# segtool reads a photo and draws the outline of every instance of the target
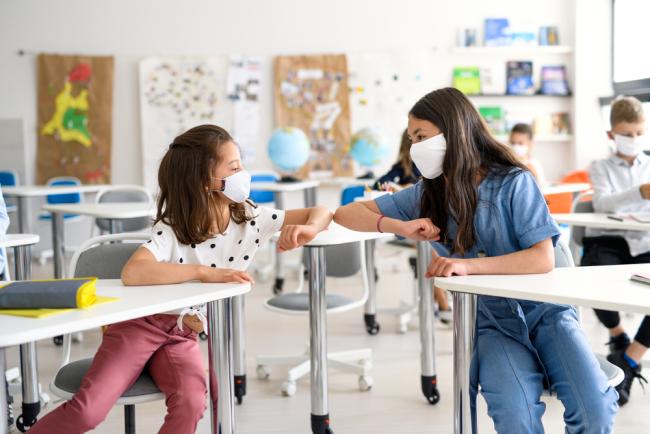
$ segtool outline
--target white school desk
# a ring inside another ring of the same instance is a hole
[[[125,287],[120,280],[114,280],[98,280],[97,285],[97,293],[104,296],[119,297],[118,301],[98,305],[88,309],[80,309],[40,319],[27,318],[0,315],[0,373],[5,371],[5,348],[41,339],[46,339],[63,334],[73,333],[106,325],[203,303],[208,303],[209,357],[209,372],[218,380],[216,385],[211,382],[210,387],[218,388],[218,395],[218,416],[213,414],[211,405],[212,434],[219,433],[218,421],[222,434],[233,434],[235,430],[233,391],[233,379],[231,371],[231,332],[232,326],[231,297],[250,292],[250,284],[221,283],[207,284],[195,282],[181,284]],[[5,388],[0,386],[0,434],[7,434],[7,405]]]
[[[557,268],[546,274],[520,275],[490,275],[456,276],[448,278],[435,278],[435,285],[453,292],[454,310],[454,433],[459,434],[468,434],[472,432],[471,421],[469,382],[470,365],[474,347],[476,328],[476,313],[477,295],[486,295],[555,303],[570,304],[609,310],[631,312],[650,315],[650,285],[630,281],[630,277],[636,273],[650,273],[650,264],[627,265]]]
[[[36,353],[36,344],[33,339],[20,344],[21,381],[22,393],[22,413],[17,419],[17,425],[28,427],[32,426],[35,422],[40,409],[40,399]],[[39,236],[34,234],[9,234],[0,236],[0,248],[13,248],[15,269],[14,274],[14,280],[27,280],[31,278],[31,246],[39,242]],[[3,364],[0,372],[4,373],[7,367]],[[0,392],[0,399],[6,404],[6,395],[3,399]],[[0,388],[6,394],[4,384]],[[0,356],[4,361],[4,353]],[[4,412],[5,418],[7,414],[5,408]],[[4,425],[5,429],[7,424],[5,419]],[[0,426],[4,421],[0,419]]]
[[[325,266],[325,247],[355,242],[365,242],[367,247],[369,242],[373,242],[378,239],[392,237],[392,234],[369,232],[358,232],[347,229],[332,222],[328,230],[322,231],[311,241],[303,246],[307,251],[309,290],[310,353],[311,405],[312,433],[317,434],[325,433],[329,425],[329,419],[327,381],[327,352],[326,307]],[[369,271],[369,280],[374,285],[373,271]],[[374,270],[373,266],[367,270]]]
[[[99,218],[107,219],[110,223],[111,233],[117,232],[117,224],[116,220],[141,217],[152,216],[155,214],[154,204],[142,202],[128,202],[126,203],[83,203],[61,204],[49,204],[43,205],[42,209],[52,213],[52,239],[54,255],[54,278],[63,278],[64,238],[64,214],[76,214]]]
[[[53,194],[90,193],[97,193],[112,186],[105,184],[92,184],[90,185],[80,185],[58,186],[36,185],[10,186],[6,186],[2,188],[3,195],[8,196],[15,197],[17,201],[18,213],[18,231],[22,233],[28,230],[29,224],[27,221],[27,199],[35,197],[42,197]]]
[[[362,179],[351,177],[335,177],[331,178],[327,178],[319,179],[320,185],[324,187],[335,187],[358,186],[372,186],[376,181],[374,178]]]
[[[607,214],[601,213],[569,213],[563,214],[559,213],[552,215],[556,222],[573,226],[581,226],[594,228],[627,230],[644,231],[650,230],[650,223],[642,223],[630,218],[626,218],[622,221],[611,219],[607,217]]]
[[[550,195],[568,193],[572,193],[574,194],[591,189],[591,184],[585,183],[566,183],[564,184],[560,184],[544,186],[540,188],[544,196],[545,195]]]

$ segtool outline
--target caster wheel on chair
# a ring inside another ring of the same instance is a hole
[[[364,314],[364,322],[366,326],[367,333],[371,335],[376,335],[378,334],[380,330],[380,326],[378,322],[376,321],[375,316],[374,314]]]
[[[360,376],[358,380],[358,384],[360,392],[361,391],[367,391],[371,390],[374,383],[373,377],[369,376]]]
[[[208,339],[208,335],[204,332],[200,332],[202,333],[199,333],[199,337],[202,341],[206,341]]]
[[[64,341],[63,336],[55,336],[53,339],[53,343],[57,346],[62,346]]]
[[[429,404],[434,405],[438,403],[440,399],[440,394],[437,388],[437,380],[435,375],[433,376],[421,376],[421,381],[422,391]]]
[[[270,371],[267,366],[262,365],[258,365],[256,369],[256,371],[258,379],[263,380],[268,380],[270,376]]]
[[[246,375],[234,375],[234,394],[238,405],[241,405],[243,401],[243,398],[246,394]]]
[[[278,295],[282,293],[283,291],[284,278],[276,278],[272,290],[274,295]]]
[[[293,396],[296,392],[297,387],[295,381],[287,381],[282,383],[281,388],[281,392],[283,396],[288,397]]]
[[[330,422],[329,415],[315,415],[311,414],[311,432],[314,434],[333,434],[333,429],[329,426]]]

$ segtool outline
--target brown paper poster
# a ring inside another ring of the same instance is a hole
[[[274,71],[275,97],[275,123],[277,127],[296,127],[302,129],[309,138],[312,148],[312,156],[300,174],[304,176],[311,170],[332,170],[335,175],[352,175],[352,165],[345,151],[350,141],[350,125],[347,60],[345,55],[312,55],[308,56],[280,56],[275,59]]]
[[[73,176],[88,184],[103,183],[110,183],[111,165],[111,136],[113,65],[113,57],[66,56],[40,54],[38,58],[38,120],[37,183],[44,183],[54,176]]]

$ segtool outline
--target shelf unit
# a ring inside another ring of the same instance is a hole
[[[540,143],[571,143],[573,140],[573,135],[569,134],[551,134],[549,135],[540,135],[534,137],[535,142]],[[507,142],[510,136],[506,134],[500,134],[495,136],[499,141],[503,142]]]
[[[513,46],[486,46],[464,47],[454,47],[450,48],[451,54],[474,55],[520,55],[531,56],[549,54],[549,55],[566,54],[573,54],[573,47],[560,45],[554,46],[539,46],[535,45],[529,46],[524,46],[517,45]]]

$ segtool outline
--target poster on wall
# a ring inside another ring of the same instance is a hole
[[[226,94],[233,106],[233,123],[231,132],[242,153],[242,160],[247,164],[253,162],[255,155],[255,150],[260,141],[260,107],[259,100],[261,77],[261,63],[258,58],[231,57],[228,70]]]
[[[111,146],[112,94],[114,70],[112,57],[78,56],[40,54],[37,59],[38,76],[37,81],[38,108],[37,181],[40,185],[52,177],[63,176],[75,176],[85,184],[111,183]]]
[[[231,132],[232,125],[232,101],[226,97],[226,73],[229,63],[228,57],[213,56],[209,57],[151,57],[143,59],[139,66],[142,147],[143,157],[143,184],[153,192],[158,191],[157,178],[158,167],[162,157],[175,137],[194,126],[209,123],[216,124]]]
[[[448,70],[438,67],[434,50],[404,50],[397,52],[348,53],[350,114],[353,133],[364,128],[377,129],[390,146],[390,157],[382,166],[390,167],[397,157],[401,136],[407,125],[409,111],[417,100],[427,93],[448,82]]]
[[[334,175],[351,175],[352,165],[346,152],[350,139],[350,119],[348,89],[348,72],[346,55],[336,55],[280,56],[275,59],[274,71],[275,123],[276,127],[296,127],[302,129],[310,140],[312,151],[310,159],[301,172],[300,176],[305,176],[310,170],[323,171],[332,171]]]

